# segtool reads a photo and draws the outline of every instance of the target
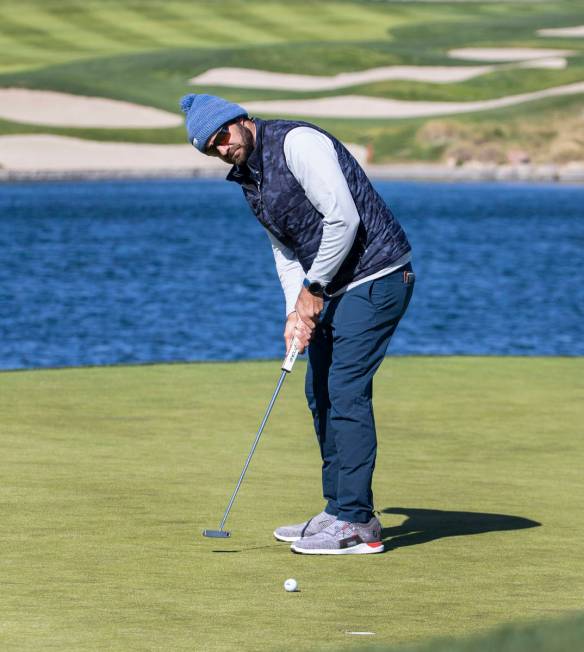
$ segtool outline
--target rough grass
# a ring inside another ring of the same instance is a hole
[[[388,358],[376,378],[375,398],[380,447],[374,490],[389,553],[365,558],[309,558],[293,555],[270,536],[275,525],[298,520],[321,508],[318,455],[302,393],[303,361],[287,380],[231,516],[232,540],[203,540],[200,529],[217,526],[279,372],[278,362],[172,365],[8,372],[0,373],[0,471],[3,477],[1,550],[3,591],[0,595],[0,648],[19,650],[168,650],[346,649],[356,643],[345,631],[374,631],[377,644],[392,645],[442,636],[469,635],[518,620],[536,621],[580,609],[584,579],[580,545],[584,534],[584,446],[582,441],[584,362],[581,358],[452,358]],[[296,577],[302,591],[286,595],[281,586],[287,577]]]
[[[365,648],[369,652],[571,652],[580,648],[584,639],[584,613],[577,613],[570,617],[526,624],[509,625],[498,628],[488,634],[460,639],[449,638],[436,640],[417,645]],[[363,646],[358,649],[363,650]]]

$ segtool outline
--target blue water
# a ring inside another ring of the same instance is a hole
[[[183,180],[179,181],[32,183],[0,185],[0,369],[181,360],[223,360],[281,357],[284,303],[267,237],[246,206],[238,187],[220,180]],[[417,284],[410,308],[391,343],[394,354],[474,354],[583,355],[584,241],[584,188],[554,185],[450,184],[378,182],[376,186],[405,227],[413,246]]]

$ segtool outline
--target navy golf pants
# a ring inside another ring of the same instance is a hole
[[[309,361],[306,378],[306,395],[313,418],[321,453],[323,494],[327,504],[325,510],[345,521],[366,523],[373,515],[372,477],[375,464],[377,442],[372,403],[372,379],[385,355],[390,339],[407,308],[413,291],[414,277],[409,264],[390,274],[362,284],[337,297],[325,301],[323,313],[308,352]]]

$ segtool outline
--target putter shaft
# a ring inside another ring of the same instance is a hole
[[[219,528],[220,531],[223,531],[224,526],[241,485],[261,436],[269,417],[275,402],[288,372],[283,370],[280,377],[273,395],[263,418],[240,476],[234,491],[230,499]]]
[[[225,538],[229,537],[231,533],[223,529],[248,468],[263,431],[284,381],[287,374],[291,372],[295,362],[299,354],[299,343],[295,336],[281,367],[282,372],[274,392],[265,413],[238,481],[226,509],[218,530],[204,530],[203,535],[207,537],[216,538]]]

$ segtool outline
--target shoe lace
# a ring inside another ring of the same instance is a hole
[[[344,521],[337,520],[322,531],[335,536],[341,533],[349,535],[355,530],[352,524]]]

